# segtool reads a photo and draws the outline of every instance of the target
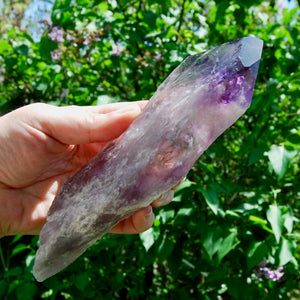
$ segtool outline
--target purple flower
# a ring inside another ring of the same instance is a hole
[[[82,42],[84,43],[82,44],[86,46],[91,44],[91,41],[89,37],[88,37]]]
[[[266,267],[268,263],[268,261],[264,260],[262,262],[257,265],[257,267],[262,268]]]
[[[73,36],[69,33],[67,33],[66,38],[67,41],[70,42],[75,40],[75,37]]]
[[[101,41],[100,37],[97,35],[95,36],[94,37],[94,41],[97,42]]]
[[[283,267],[280,267],[278,268],[274,270],[273,270],[269,268],[264,268],[264,272],[265,278],[273,281],[277,281],[281,279],[282,278],[284,274],[283,269]]]
[[[50,52],[51,56],[51,57],[54,61],[58,61],[61,60],[62,53],[63,52],[59,50],[55,50]]]
[[[162,56],[159,52],[155,52],[155,57],[154,57],[156,61],[157,59],[157,61],[161,60]]]
[[[113,50],[111,51],[111,55],[114,56],[119,56],[123,50],[123,47],[121,46],[119,41],[114,45],[113,46]]]
[[[274,282],[280,280],[284,275],[284,271],[283,273],[284,267],[281,267],[283,266],[273,269],[267,266],[268,262],[266,261],[262,261],[261,263],[257,265],[255,269],[253,271],[254,273],[258,278],[264,275],[266,279],[274,281]]]
[[[51,38],[52,41],[59,42],[64,42],[63,33],[64,33],[63,30],[56,26],[54,26],[51,31],[52,32],[47,35]]]

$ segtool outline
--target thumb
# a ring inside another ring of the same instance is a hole
[[[139,102],[109,104],[101,106],[77,106],[57,107],[45,104],[33,104],[35,112],[35,121],[39,124],[34,124],[35,126],[39,126],[39,129],[48,135],[65,144],[81,144],[106,142],[115,138],[121,135],[141,112],[142,108],[146,105],[147,101],[137,101]]]

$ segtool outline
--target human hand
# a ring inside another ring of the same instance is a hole
[[[57,107],[45,104],[32,104],[16,110],[0,118],[0,236],[19,234],[38,234],[46,221],[47,213],[55,197],[64,183],[80,169],[104,147],[106,143],[122,134],[139,114],[147,102],[140,101],[131,103],[117,103],[100,106],[80,107],[75,106]],[[116,225],[110,232],[128,234],[142,232],[152,226],[154,218],[152,207],[148,206]],[[153,208],[164,205],[172,200],[174,191],[171,190],[152,203]]]

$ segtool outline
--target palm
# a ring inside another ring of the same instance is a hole
[[[14,151],[10,151],[8,157],[3,158],[4,163],[0,167],[0,181],[2,184],[2,194],[4,194],[4,199],[11,199],[15,204],[16,214],[17,218],[14,224],[15,228],[11,227],[9,228],[12,233],[22,228],[22,231],[29,233],[38,233],[41,226],[45,221],[47,213],[54,199],[62,185],[95,155],[103,146],[103,144],[84,144],[79,146],[65,145],[46,135],[42,139],[43,133],[39,132],[29,127],[25,129],[19,130],[13,136]]]

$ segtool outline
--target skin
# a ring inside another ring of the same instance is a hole
[[[120,136],[140,113],[147,101],[139,101],[132,103],[118,103],[99,106],[83,107],[72,106],[64,107],[57,107],[41,103],[29,105],[16,110],[0,118],[0,237],[19,234],[38,234],[46,221],[47,213],[55,197],[64,183],[71,177],[104,147],[106,143]],[[127,219],[123,220],[112,229],[112,233],[132,234],[143,232],[152,226],[154,219],[152,208],[167,205],[173,198],[175,188],[160,197],[149,206],[142,209]]]

